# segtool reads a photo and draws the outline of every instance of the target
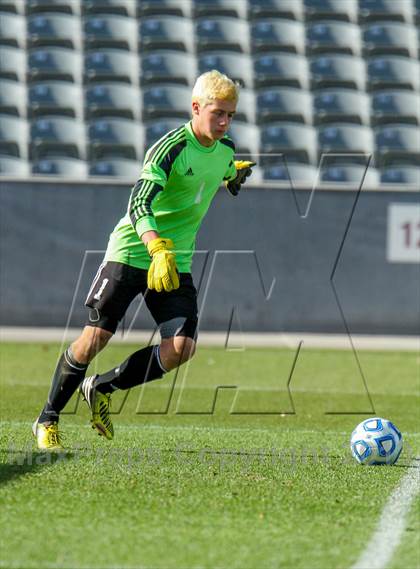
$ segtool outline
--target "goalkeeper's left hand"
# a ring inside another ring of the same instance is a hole
[[[237,173],[236,177],[232,180],[226,182],[226,188],[233,196],[237,196],[241,188],[241,186],[245,181],[247,177],[251,175],[252,171],[252,167],[257,163],[249,161],[235,161],[234,163]]]

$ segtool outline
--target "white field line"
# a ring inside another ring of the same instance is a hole
[[[370,540],[357,561],[352,567],[352,569],[385,569],[391,560],[393,555],[401,541],[406,524],[406,520],[412,503],[418,494],[420,489],[419,480],[419,469],[414,463],[402,480],[390,496],[383,510],[377,527]]]
[[[271,333],[265,332],[253,333],[230,332],[228,350],[239,350],[250,347],[296,349],[300,342],[303,342],[303,347],[317,349],[335,349],[348,350],[352,349],[352,344],[346,334],[280,333]],[[80,333],[81,329],[16,327],[2,326],[0,330],[0,342],[62,342],[66,344],[75,339]],[[356,350],[367,350],[420,351],[420,336],[387,336],[354,334],[351,338]],[[112,343],[150,343],[153,330],[135,330],[128,333],[124,336],[118,332],[112,339]],[[199,332],[199,345],[225,347],[228,332],[204,332]],[[155,338],[158,342],[159,334],[155,334]]]

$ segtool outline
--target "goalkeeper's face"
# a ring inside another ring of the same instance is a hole
[[[220,139],[224,136],[229,128],[236,110],[236,104],[235,102],[216,99],[212,102],[202,107],[198,102],[193,103],[193,118],[194,124],[202,137],[208,140],[211,144]]]

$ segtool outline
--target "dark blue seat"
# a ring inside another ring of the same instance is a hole
[[[83,13],[87,15],[94,14],[107,14],[127,16],[134,18],[136,17],[137,8],[135,0],[99,0],[82,0]]]
[[[81,83],[83,76],[83,61],[81,53],[67,48],[40,48],[29,52],[28,61],[28,75],[30,81],[49,80],[59,80],[77,83]]]
[[[129,179],[133,181],[133,183],[139,178],[141,170],[141,164],[139,161],[120,158],[118,159],[110,158],[90,163],[89,176],[106,177],[110,176]]]
[[[190,118],[191,112],[191,88],[180,85],[163,85],[146,88],[142,91],[143,107],[143,115],[145,120],[155,118],[179,118],[186,121]]]
[[[314,58],[310,61],[311,83],[314,89],[337,87],[365,90],[366,86],[366,64],[364,59],[349,55],[337,54],[339,55],[330,54],[326,54]]]
[[[302,186],[313,186],[316,180],[317,174],[317,168],[311,165],[283,161],[276,165],[270,166],[264,169],[264,180],[269,181],[281,181],[293,184],[294,187],[301,185]]]
[[[164,119],[157,121],[153,121],[146,123],[145,128],[145,144],[146,148],[150,148],[155,142],[172,130],[179,128],[183,124],[183,120],[177,119],[172,118],[170,119]]]
[[[307,91],[294,88],[284,87],[280,88],[260,91],[257,96],[257,102],[258,122],[265,123],[282,120],[312,124],[312,95]]]
[[[417,189],[420,187],[420,169],[419,167],[403,165],[401,166],[395,165],[395,166],[383,169],[381,172],[381,183],[398,185],[403,184],[410,184],[415,185]]]
[[[28,42],[31,47],[51,46],[60,47],[66,47],[80,50],[82,47],[82,39],[81,22],[79,17],[67,14],[56,14],[47,13],[43,14],[37,14],[28,17],[27,26]]]
[[[305,29],[302,22],[284,19],[270,18],[271,19],[262,20],[251,23],[251,48],[254,53],[270,51],[282,51],[303,54],[305,53]]]
[[[125,49],[133,52],[137,51],[137,38],[138,34],[137,23],[135,19],[119,15],[99,15],[87,18],[84,23],[84,33],[85,47],[89,49],[106,48],[110,48]]]
[[[219,17],[221,18],[208,18],[197,20],[195,25],[196,43],[196,47],[199,52],[217,49],[218,50],[227,50],[245,53],[250,53],[249,31],[248,24],[246,21],[235,18]]]
[[[364,165],[358,164],[337,164],[324,167],[321,166],[321,181],[336,184],[344,183],[354,185],[355,183],[359,190],[361,183],[363,187],[379,188],[380,180],[379,171],[372,166],[367,166],[367,161]]]
[[[365,125],[370,125],[370,98],[364,93],[348,89],[328,89],[314,93],[313,101],[314,111],[314,120],[316,124],[340,122],[353,123]]]
[[[368,74],[369,90],[375,90],[391,88],[409,89],[418,91],[420,88],[420,70],[419,61],[400,56],[387,57],[376,57],[368,60],[367,70]]]
[[[287,86],[296,87],[304,89],[308,89],[310,85],[309,77],[308,61],[306,57],[293,54],[283,53],[268,53],[254,58],[254,81],[256,87]]]
[[[273,17],[280,18],[287,18],[300,21],[304,21],[304,15],[303,0],[248,0],[248,14],[249,20],[254,20]]]
[[[326,21],[316,22],[306,28],[306,41],[307,53],[311,54],[328,53],[335,54],[340,53],[344,53],[357,56],[361,55],[362,42],[360,29],[358,25],[352,24],[345,22]]]
[[[398,55],[415,58],[417,57],[418,43],[418,34],[416,28],[407,24],[396,22],[379,22],[364,28],[363,32],[364,50],[366,56],[385,55]]]
[[[143,158],[144,146],[144,130],[142,125],[137,122],[128,119],[116,118],[101,118],[90,123],[88,127],[89,141],[89,155],[91,160],[101,159],[104,157],[123,157],[131,159],[140,160]]]
[[[67,117],[43,117],[32,122],[31,127],[31,151],[33,160],[38,160],[45,157],[56,156],[85,159],[86,155],[86,143],[85,126],[83,122]]]
[[[170,83],[175,83],[192,86],[196,80],[197,74],[197,60],[195,56],[191,54],[179,51],[163,50],[159,50],[142,55],[140,63],[141,68],[140,77],[142,85],[154,84],[163,82]]]
[[[80,8],[81,3],[80,0],[24,0],[26,5],[26,11],[28,15],[37,14],[47,12],[71,14],[80,16],[81,12]],[[84,0],[83,4],[87,2]]]
[[[111,117],[119,117],[137,120],[141,120],[142,116],[141,108],[142,109],[140,92],[138,87],[120,83],[100,83],[93,84],[86,88],[85,93],[86,112],[89,118],[104,116]]]
[[[192,0],[183,0],[182,2],[171,0],[137,0],[138,13],[139,19],[150,16],[179,16],[191,19],[193,10]]]
[[[28,96],[29,112],[32,117],[36,117],[44,115],[57,115],[74,117],[83,120],[83,97],[82,88],[80,85],[57,81],[55,82],[43,82],[31,85],[28,91]]]
[[[396,90],[388,91],[377,92],[373,93],[371,101],[372,107],[372,121],[374,125],[387,124],[396,122],[399,123],[404,123],[420,125],[420,97],[418,93],[405,90]]]
[[[109,81],[122,82],[129,83],[134,85],[138,84],[139,78],[139,62],[137,54],[123,50],[111,49],[105,49],[98,51],[88,52],[85,56],[85,71],[88,82]]]
[[[88,168],[87,163],[83,160],[79,160],[74,158],[62,157],[50,157],[34,162],[31,173],[44,176],[57,176],[74,179],[83,180],[87,178],[88,172]]]
[[[311,126],[288,122],[279,122],[267,126],[263,125],[261,128],[261,152],[263,153],[262,160],[263,164],[277,163],[282,159],[281,155],[284,155],[288,163],[293,161],[316,164],[317,158],[317,149],[316,130]]]
[[[329,164],[343,161],[343,155],[347,157],[351,157],[353,162],[364,164],[369,157],[373,157],[374,153],[374,138],[372,130],[368,127],[354,124],[336,124],[329,125],[319,128],[318,133],[318,145],[320,157],[324,154],[329,154],[328,161]],[[337,154],[339,156],[330,156]]]
[[[245,54],[226,51],[216,51],[200,54],[198,60],[198,70],[200,74],[213,69],[216,69],[225,74],[235,81],[248,88],[253,88],[254,84],[254,79],[253,62],[250,56]]]
[[[357,23],[358,15],[358,4],[357,0],[304,0],[305,14],[307,20],[312,20],[331,19],[337,21],[346,21],[348,22]]]
[[[417,126],[400,124],[396,124],[389,126],[379,127],[375,130],[375,134],[377,163],[382,167],[398,163],[402,163],[416,165],[420,164],[420,132]]]
[[[140,53],[157,49],[171,49],[184,51],[194,53],[194,30],[193,23],[190,19],[176,16],[158,16],[140,19],[139,34]]]
[[[359,0],[359,17],[362,22],[374,22],[390,20],[394,22],[399,21],[409,23],[413,23],[414,19],[414,6],[412,0]]]
[[[193,14],[195,18],[212,17],[212,16],[223,17],[232,17],[246,19],[247,17],[247,3],[243,1],[233,0],[194,0],[192,4],[193,6]]]

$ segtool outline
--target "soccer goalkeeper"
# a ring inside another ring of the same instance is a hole
[[[127,212],[111,233],[106,253],[92,284],[86,300],[89,311],[88,321],[81,334],[61,356],[54,374],[47,401],[32,429],[40,449],[58,450],[62,448],[58,426],[60,413],[78,387],[90,408],[92,426],[107,439],[112,439],[114,434],[109,411],[111,395],[117,389],[125,390],[162,377],[165,373],[181,365],[194,355],[197,336],[197,293],[191,276],[191,265],[197,231],[223,179],[230,194],[237,195],[254,162],[234,161],[235,145],[226,134],[235,112],[239,95],[238,86],[225,75],[213,70],[198,77],[192,92],[192,120],[162,137],[147,151],[139,180],[132,189]],[[161,344],[143,348],[130,355],[124,362],[106,373],[84,378],[89,363],[108,343],[131,302],[141,292],[144,296],[145,302],[160,331]]]

